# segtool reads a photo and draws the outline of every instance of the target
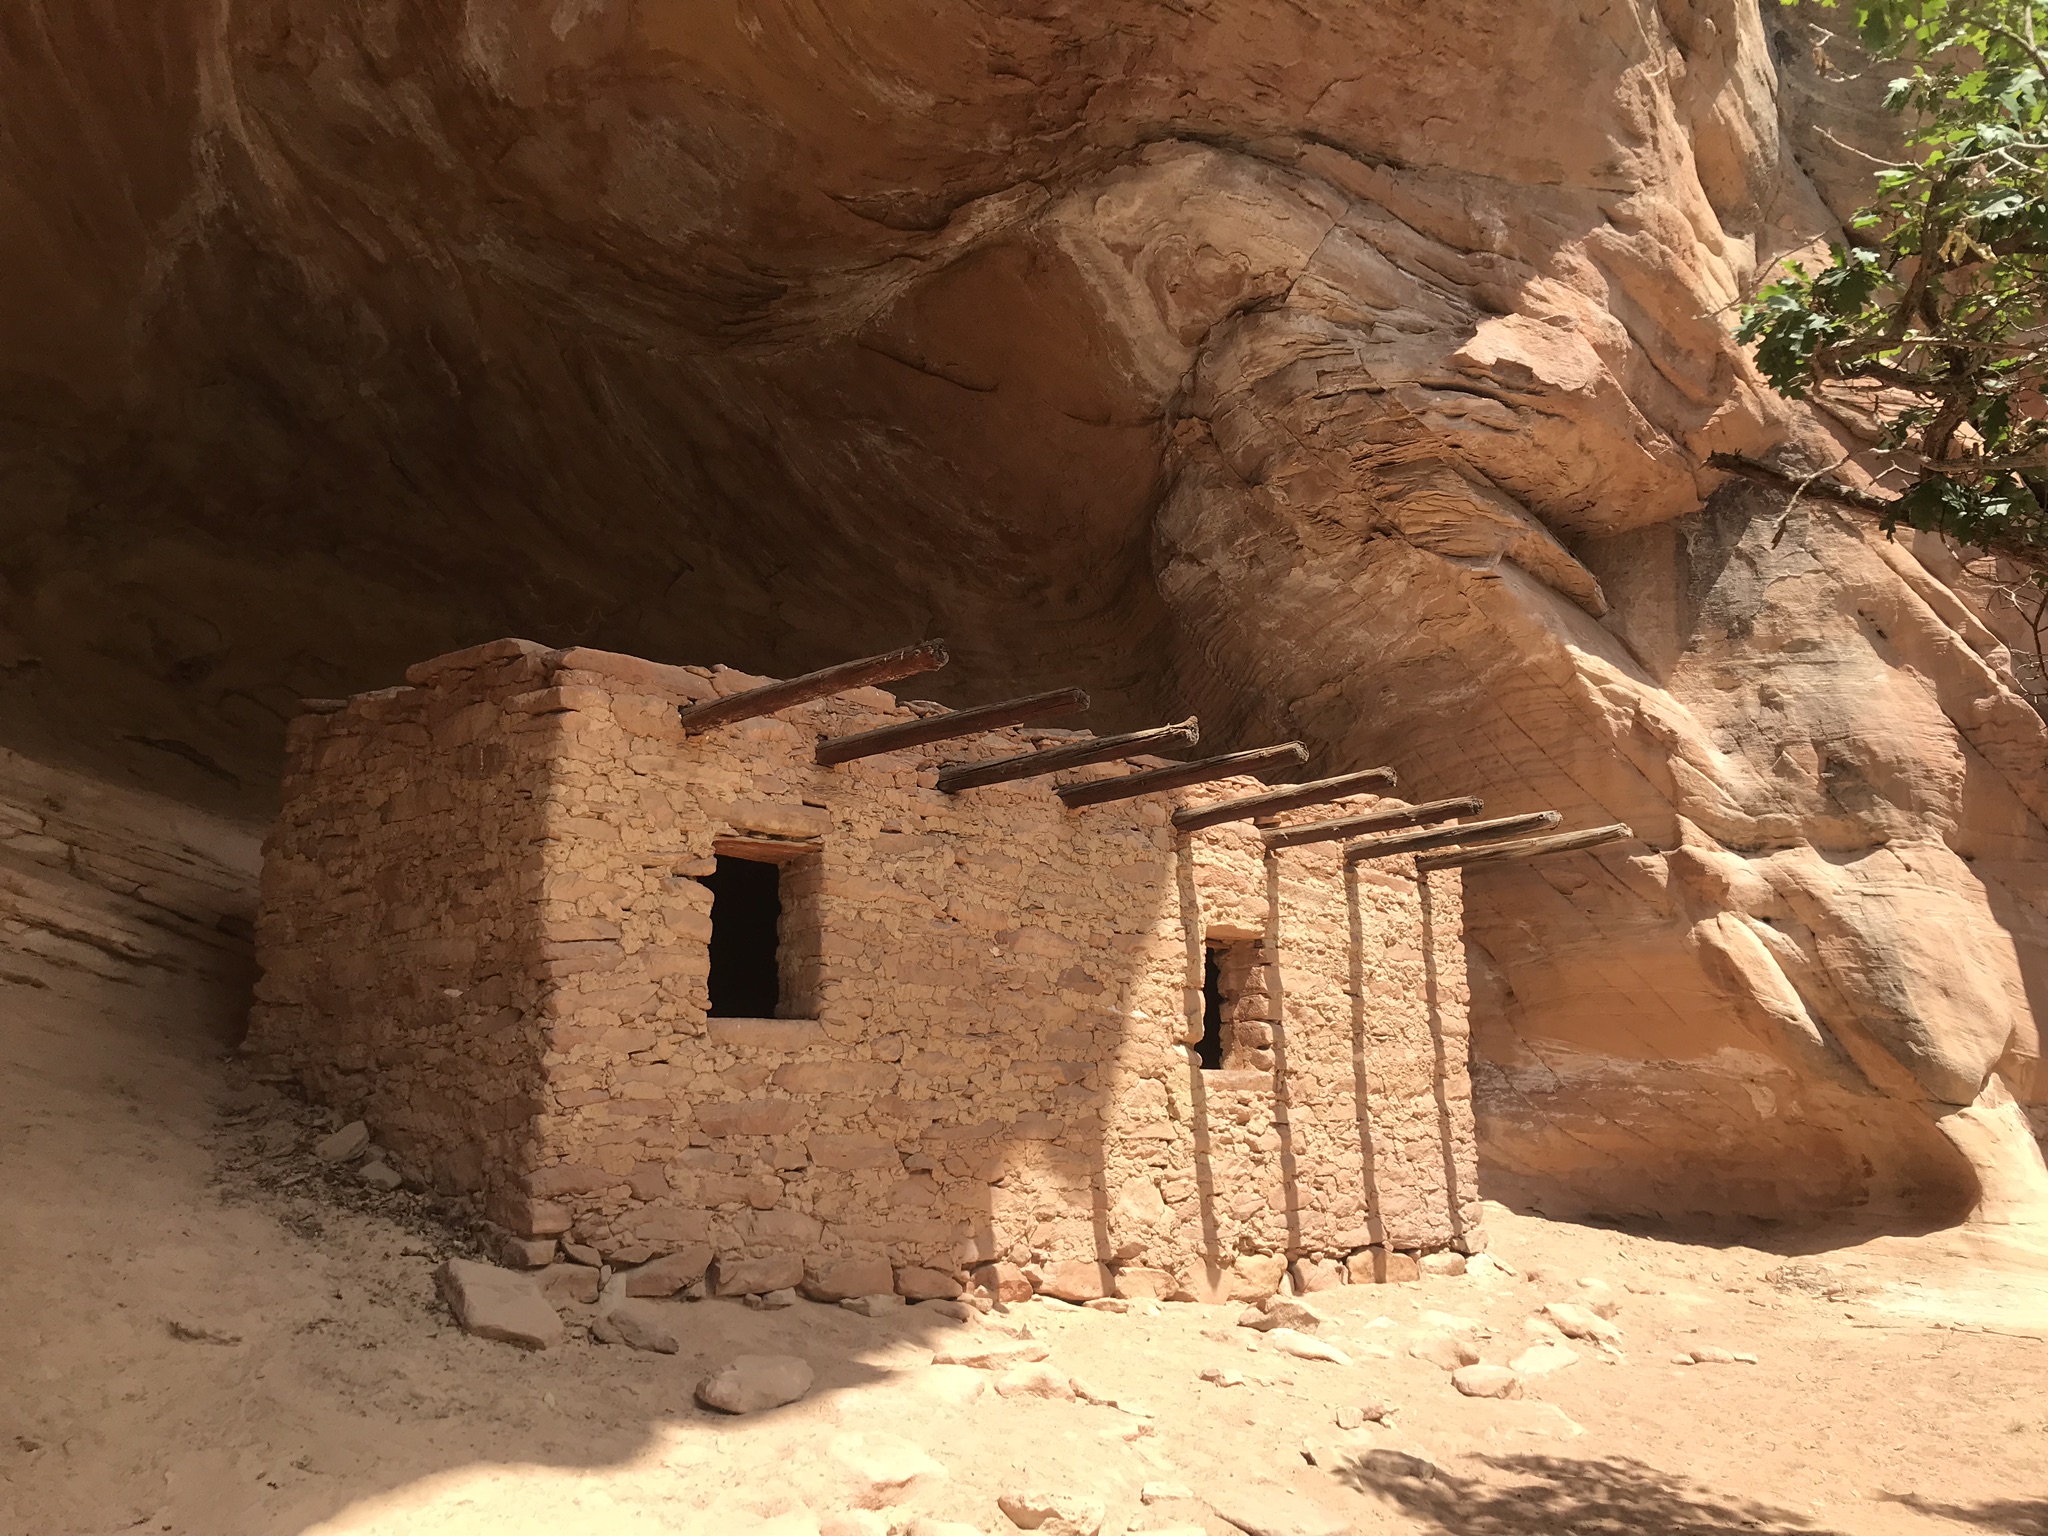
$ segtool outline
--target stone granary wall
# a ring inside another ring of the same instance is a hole
[[[265,852],[258,999],[247,1049],[368,1122],[414,1178],[485,1195],[493,1218],[523,1236],[568,1235],[623,1265],[680,1253],[782,1285],[853,1258],[956,1278],[984,1262],[1034,1268],[1044,1289],[1217,1297],[1269,1294],[1292,1259],[1307,1282],[1384,1275],[1397,1252],[1478,1247],[1460,891],[1455,871],[1418,881],[1410,858],[1347,870],[1337,843],[1268,852],[1246,821],[1177,836],[1169,811],[1262,789],[1244,777],[1070,812],[1039,780],[944,794],[934,786],[942,760],[1005,756],[1082,733],[1019,727],[821,769],[812,742],[935,712],[868,688],[688,736],[676,708],[758,685],[746,674],[502,640],[410,668],[406,686],[315,707],[292,725],[282,814]],[[721,853],[780,866],[781,1019],[710,1017],[711,876]],[[1213,952],[1224,1005],[1220,1063],[1203,1068],[1204,967]]]

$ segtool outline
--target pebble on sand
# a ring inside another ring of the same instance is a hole
[[[1695,1364],[1724,1364],[1741,1363],[1754,1365],[1759,1363],[1758,1356],[1753,1353],[1731,1351],[1719,1346],[1699,1345],[1682,1355],[1674,1357],[1674,1363]]]
[[[1267,1343],[1273,1348],[1294,1358],[1344,1365],[1352,1364],[1351,1359],[1344,1351],[1325,1341],[1289,1328],[1274,1328],[1266,1334]]]
[[[1295,1298],[1275,1295],[1258,1306],[1247,1308],[1238,1319],[1239,1326],[1264,1331],[1286,1328],[1302,1332],[1311,1332],[1321,1327],[1327,1319],[1316,1308]]]
[[[1520,1377],[1509,1367],[1489,1364],[1477,1364],[1463,1367],[1452,1373],[1451,1381],[1457,1391],[1467,1397],[1498,1399],[1514,1399],[1523,1396],[1523,1385]]]

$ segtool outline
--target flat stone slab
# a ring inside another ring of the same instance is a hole
[[[1522,1377],[1542,1376],[1568,1367],[1578,1362],[1580,1355],[1568,1346],[1556,1341],[1543,1341],[1533,1345],[1516,1356],[1509,1363],[1510,1368]]]
[[[933,1364],[952,1364],[999,1371],[1047,1358],[1050,1352],[1043,1342],[1032,1339],[1019,1340],[1000,1339],[996,1340],[966,1340],[948,1344],[934,1353]]]
[[[893,1293],[880,1293],[844,1299],[839,1304],[842,1308],[870,1318],[891,1314],[901,1314],[908,1305],[904,1297]]]
[[[350,1123],[319,1141],[313,1149],[317,1157],[326,1162],[345,1162],[363,1153],[370,1145],[371,1137],[366,1124],[359,1120]]]
[[[956,1298],[962,1293],[962,1286],[951,1274],[927,1268],[905,1267],[894,1271],[894,1288],[897,1294],[914,1301]]]
[[[893,1287],[893,1271],[886,1258],[840,1258],[809,1267],[799,1288],[808,1299],[826,1302],[842,1301],[869,1295],[890,1293]]]
[[[724,1298],[795,1288],[805,1278],[802,1256],[791,1254],[751,1259],[721,1260],[711,1266],[708,1276],[713,1296]]]
[[[1020,1365],[997,1377],[994,1387],[998,1394],[1007,1398],[1031,1398],[1069,1400],[1077,1395],[1067,1375],[1049,1364],[1039,1362]]]
[[[459,1325],[468,1333],[538,1351],[562,1343],[566,1333],[561,1319],[528,1276],[471,1260],[449,1259],[437,1271],[437,1284]]]
[[[828,1454],[849,1477],[851,1497],[859,1508],[878,1509],[904,1502],[916,1484],[943,1481],[949,1476],[947,1468],[914,1443],[899,1436],[881,1432],[839,1434],[829,1443]]]
[[[1346,1536],[1354,1528],[1351,1519],[1325,1509],[1296,1494],[1277,1487],[1212,1492],[1204,1498],[1216,1515],[1248,1536]]]
[[[1349,1356],[1342,1350],[1326,1341],[1288,1327],[1275,1327],[1267,1332],[1268,1343],[1273,1349],[1298,1359],[1323,1361],[1340,1365],[1352,1364]]]

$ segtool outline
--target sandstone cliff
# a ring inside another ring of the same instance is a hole
[[[2044,981],[2045,736],[2016,676],[1995,589],[1941,551],[1891,544],[1840,511],[1721,484],[1703,462],[1725,448],[1819,468],[1856,446],[1843,427],[1772,398],[1728,339],[1730,310],[1770,262],[1815,240],[1852,204],[1868,101],[1820,72],[1807,33],[1747,0],[1017,5],[871,0],[477,0],[189,1],[152,12],[29,4],[0,33],[6,388],[0,683],[11,744],[151,781],[190,800],[262,811],[293,698],[389,681],[408,659],[505,632],[783,672],[932,632],[954,643],[953,699],[1081,680],[1110,724],[1197,707],[1221,746],[1301,734],[1325,771],[1389,760],[1410,794],[1483,793],[1490,809],[1631,822],[1637,845],[1469,880],[1481,1132],[1496,1191],[1554,1209],[1793,1216],[1873,1207],[2026,1214],[2046,1181],[2020,1106],[2048,1101],[2031,998]]]

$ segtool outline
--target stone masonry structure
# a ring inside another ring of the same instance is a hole
[[[1269,853],[1248,821],[1177,835],[1170,812],[1264,789],[1245,777],[1070,812],[1041,780],[943,794],[934,785],[942,762],[1011,755],[1085,733],[1018,727],[821,769],[813,741],[938,712],[867,688],[698,734],[684,733],[677,708],[759,685],[746,674],[503,640],[413,666],[405,686],[314,705],[291,725],[282,814],[266,848],[258,948],[263,973],[246,1050],[322,1100],[361,1115],[409,1178],[483,1196],[492,1219],[523,1237],[565,1236],[624,1266],[662,1257],[731,1293],[890,1270],[905,1294],[947,1294],[983,1264],[1016,1265],[1054,1295],[1140,1294],[1217,1300],[1271,1294],[1290,1261],[1303,1285],[1385,1277],[1403,1252],[1479,1248],[1459,877],[1399,858],[1348,868],[1334,842]],[[713,877],[728,860],[775,867],[781,912],[774,933],[776,1018],[712,1016]],[[1129,771],[1113,764],[1073,770],[1070,780]]]

